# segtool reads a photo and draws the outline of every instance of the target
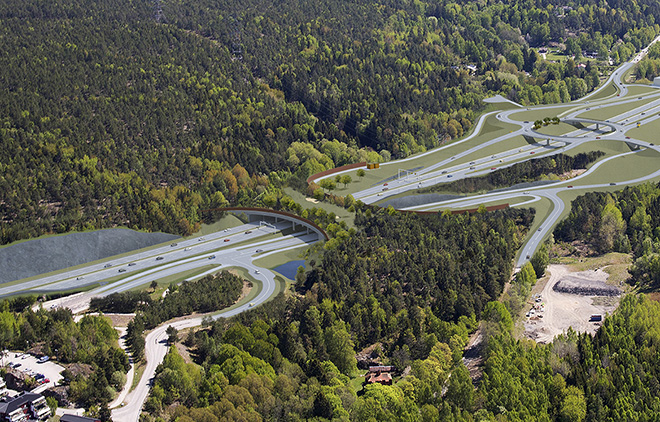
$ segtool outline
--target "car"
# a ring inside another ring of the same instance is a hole
[[[230,240],[231,239],[228,238],[224,239],[224,242],[229,242]]]
[[[491,167],[490,171],[491,170],[496,170],[496,167]]]
[[[125,268],[121,268],[117,271],[120,273],[126,272],[128,270]]]
[[[386,191],[390,188],[387,187],[384,187],[383,186],[382,191]]]
[[[504,161],[501,159],[498,161],[501,163]]]
[[[531,151],[530,154],[535,154],[535,151]]]
[[[449,178],[452,178],[454,176],[450,174],[451,175],[446,176]]]
[[[568,185],[567,188],[573,188],[573,185]]]
[[[45,377],[45,375],[38,373],[40,374],[37,374],[33,377],[37,380],[46,378]]]
[[[654,143],[649,143],[649,146],[654,146]]]
[[[79,276],[75,279],[77,280],[81,280],[84,279],[84,276]]]
[[[447,174],[448,172],[449,171],[445,170],[440,173],[442,174]]]
[[[383,186],[388,186],[388,183],[384,183]]]
[[[164,257],[160,256],[159,256],[155,258],[157,259],[155,260],[159,261],[164,259]]]
[[[253,231],[249,230],[244,233],[246,234],[251,234],[252,232]]]
[[[473,161],[469,163],[471,164],[471,165],[476,163]]]
[[[630,136],[626,136],[625,139],[630,139]]]
[[[259,253],[263,252],[263,249],[258,249],[254,252]]]
[[[537,231],[540,232],[542,231],[542,227],[539,227]]]
[[[255,270],[255,274],[260,274],[260,272],[257,268],[257,270]]]
[[[642,111],[641,115],[645,115],[647,113],[643,112]]]
[[[223,232],[228,232],[228,229],[224,229]]]
[[[206,239],[204,237],[200,237],[198,240],[198,241],[202,241]]]
[[[108,264],[110,263],[106,264],[105,263],[104,268],[108,268],[112,266],[112,264]]]
[[[475,169],[475,167],[474,166],[470,166],[470,169]]]
[[[175,247],[179,244],[177,243],[173,243],[169,246],[174,247]]]
[[[217,257],[214,255],[212,255],[207,258],[209,259],[214,259]]]
[[[249,307],[254,307],[255,305],[254,301],[253,303],[252,301],[249,305]]]
[[[184,248],[184,251],[189,251],[193,248],[191,247],[186,247],[188,248]]]
[[[524,123],[529,123],[529,121],[524,121]]]
[[[526,259],[530,259],[530,255],[526,255]]]
[[[20,367],[23,365],[20,363],[14,363],[11,365],[10,366],[15,369]]]
[[[609,185],[613,186],[617,184],[613,182],[611,182],[610,181]]]
[[[44,356],[37,360],[38,363],[44,363],[50,360],[50,357],[48,356]]]
[[[491,158],[496,158],[496,155],[492,155]]]
[[[638,97],[638,99],[642,99],[642,97]]]
[[[592,108],[587,107],[589,108],[586,108],[587,111],[591,109]]]
[[[129,268],[130,266],[134,266],[137,264],[134,262],[132,262],[128,264]]]
[[[597,140],[602,139],[600,137],[596,137]]]
[[[382,196],[382,193],[380,192],[376,195],[378,196]]]

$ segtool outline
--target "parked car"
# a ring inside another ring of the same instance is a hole
[[[50,357],[48,356],[44,356],[37,360],[39,361],[36,362],[40,363],[44,363],[50,360]]]

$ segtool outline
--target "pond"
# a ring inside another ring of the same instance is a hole
[[[302,266],[304,269],[305,265],[304,266],[305,260],[294,260],[296,261],[291,261],[274,268],[274,272],[275,271],[281,274],[285,277],[291,280],[295,280],[296,275],[297,273],[298,267]]]

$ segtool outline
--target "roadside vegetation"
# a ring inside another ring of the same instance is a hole
[[[564,176],[574,170],[585,169],[592,163],[605,154],[600,151],[585,153],[580,153],[574,156],[563,154],[558,154],[551,157],[545,157],[517,163],[509,167],[499,169],[483,176],[466,178],[449,183],[444,183],[418,190],[419,193],[443,192],[472,193],[509,187],[521,183],[527,183],[544,180],[560,180],[560,176]]]

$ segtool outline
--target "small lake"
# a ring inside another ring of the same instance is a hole
[[[302,266],[304,269],[305,265],[304,266],[305,260],[295,260],[281,265],[273,269],[282,275],[287,278],[294,281],[297,273],[298,267]]]

